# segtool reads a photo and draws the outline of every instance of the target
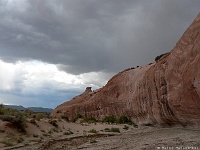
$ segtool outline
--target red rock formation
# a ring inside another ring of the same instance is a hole
[[[60,105],[55,109],[51,115],[54,116],[65,114],[70,118],[74,117],[77,113],[87,116],[91,115],[98,118],[101,118],[106,115],[111,115],[120,116],[125,115],[131,117],[137,124],[174,124],[196,124],[200,125],[200,47],[200,14],[199,14],[189,28],[185,32],[172,51],[164,56],[153,64],[133,69],[128,69],[115,75],[106,85],[97,91],[89,92],[85,92],[81,95],[76,97],[71,100]]]

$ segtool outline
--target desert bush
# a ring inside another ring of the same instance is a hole
[[[35,134],[31,135],[36,138],[40,136],[36,134]]]
[[[125,130],[128,130],[130,128],[126,125],[125,124],[123,129]]]
[[[96,143],[98,142],[94,139],[90,140],[90,143]]]
[[[26,130],[26,119],[23,114],[19,113],[15,113],[15,116],[7,115],[1,115],[0,118],[1,120],[10,122],[12,126],[16,128],[17,130],[21,132],[25,132]]]
[[[79,118],[83,118],[84,117],[80,114],[77,114],[74,119],[73,117],[71,120],[71,122],[76,122]]]
[[[0,143],[4,144],[6,147],[13,146],[14,144],[9,141],[0,141]]]
[[[112,128],[111,127],[110,132],[116,132],[120,133],[120,132],[119,128]]]
[[[109,128],[105,128],[104,131],[106,132],[110,132],[110,129]]]
[[[19,131],[24,132],[26,131],[26,125],[27,127],[26,123],[26,119],[25,116],[21,113],[16,113],[15,115],[15,119],[13,123],[12,123]]]
[[[116,123],[117,121],[117,120],[113,115],[111,116],[105,116],[102,121],[103,122],[112,123]]]
[[[17,140],[18,143],[21,143],[25,140],[21,137],[18,137]]]
[[[69,121],[69,119],[67,115],[62,115],[61,118],[67,121],[68,123]]]
[[[96,133],[98,132],[94,129],[92,129],[87,132],[89,133]]]
[[[55,127],[57,128],[58,127],[57,120],[54,120],[50,119],[49,122],[51,124]]]
[[[121,116],[118,120],[117,122],[120,124],[126,124],[124,123],[131,124],[132,124],[132,121],[126,116]]]
[[[34,118],[32,118],[32,120],[31,118],[29,122],[34,125],[38,127],[40,126],[36,123],[36,122]]]
[[[80,114],[77,114],[76,116],[77,120],[78,118],[82,118],[84,117]]]
[[[69,130],[65,132],[64,131],[64,135],[68,135],[75,134],[71,131]]]
[[[96,118],[95,118],[91,116],[89,117],[84,118],[84,121],[90,123],[96,123],[97,122]]]
[[[41,134],[46,137],[50,136],[50,134],[46,133]]]
[[[58,128],[52,128],[51,130],[54,132],[58,133],[58,131],[59,133]]]
[[[104,131],[107,132],[115,132],[120,133],[120,129],[118,128],[112,128],[108,129],[110,128],[105,128]]]
[[[37,113],[35,117],[35,119],[39,121],[44,118],[44,114],[42,113]]]

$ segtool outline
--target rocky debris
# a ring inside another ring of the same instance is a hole
[[[84,116],[93,116],[97,118],[101,118],[107,115],[113,115],[119,117],[125,115],[131,118],[138,124],[166,124],[170,125],[177,124],[181,124],[184,126],[189,124],[200,125],[200,71],[199,67],[200,61],[200,13],[185,32],[172,51],[163,56],[155,62],[146,66],[127,69],[119,73],[109,80],[109,82],[102,88],[94,92],[85,92],[81,95],[76,97],[71,100],[60,105],[52,112],[51,116],[58,116],[64,114],[71,118],[73,118],[76,114],[80,114]]]

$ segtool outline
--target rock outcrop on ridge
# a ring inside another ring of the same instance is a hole
[[[135,68],[127,69],[119,73],[110,79],[106,85],[99,90],[86,92],[58,106],[51,115],[54,116],[66,115],[70,118],[74,117],[76,114],[80,114],[84,116],[93,116],[97,118],[101,118],[107,115],[113,115],[117,117],[124,115],[129,116],[134,121],[139,124],[170,124],[168,125],[177,124],[187,125],[189,124],[200,125],[200,13],[185,32],[172,51],[168,53],[152,64],[145,66]]]

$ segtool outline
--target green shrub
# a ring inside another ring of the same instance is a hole
[[[64,131],[64,135],[68,135],[75,134],[71,131],[69,130],[65,132]]]
[[[120,132],[119,128],[112,128],[111,127],[110,132],[116,132],[120,133]]]
[[[109,128],[105,128],[104,131],[106,132],[110,132],[110,129]]]
[[[16,126],[16,127],[19,131],[24,132],[26,131],[26,125],[27,127],[26,123],[26,119],[25,116],[21,113],[15,113],[15,119],[17,119],[13,121],[15,122],[11,123]]]
[[[74,117],[76,118],[71,119],[71,122],[76,122],[79,118],[83,118],[84,117],[80,114],[78,114]]]
[[[125,124],[123,129],[125,130],[128,130],[130,128],[126,125]]]
[[[104,131],[107,132],[115,132],[120,133],[120,129],[118,128],[114,128],[108,129],[110,128],[105,128]]]
[[[132,122],[129,118],[125,116],[121,116],[118,120],[117,122],[120,124],[124,124],[127,123],[128,124],[132,124]]]
[[[49,130],[48,133],[51,134],[54,132],[58,133],[58,128],[53,128]]]
[[[102,121],[103,122],[112,123],[116,123],[117,121],[117,120],[113,115],[111,116],[105,116]]]
[[[4,144],[6,147],[13,146],[14,144],[9,141],[0,141],[0,143]]]
[[[77,114],[76,116],[77,120],[78,118],[82,118],[84,117],[80,114]]]
[[[35,117],[35,119],[39,121],[44,118],[44,114],[42,113],[37,113]]]
[[[17,130],[21,132],[25,132],[26,130],[26,119],[23,114],[19,113],[16,113],[15,116],[5,115],[1,115],[0,118],[1,120],[10,122],[12,126],[16,128]]]
[[[67,115],[62,115],[61,118],[67,121],[68,123],[69,121],[69,117],[68,119]]]
[[[96,143],[98,142],[94,139],[90,140],[90,143]]]
[[[19,143],[21,143],[25,140],[21,137],[20,137],[16,139],[18,140],[16,141]]]
[[[53,126],[57,128],[58,127],[57,120],[51,120],[53,119],[49,120],[49,123],[53,125]]]
[[[46,133],[41,134],[46,137],[50,136],[50,134]]]
[[[84,118],[84,121],[89,123],[93,123],[97,122],[96,118],[95,118],[91,116],[89,117]]]
[[[98,132],[94,129],[92,129],[87,132],[89,133],[96,133]]]

